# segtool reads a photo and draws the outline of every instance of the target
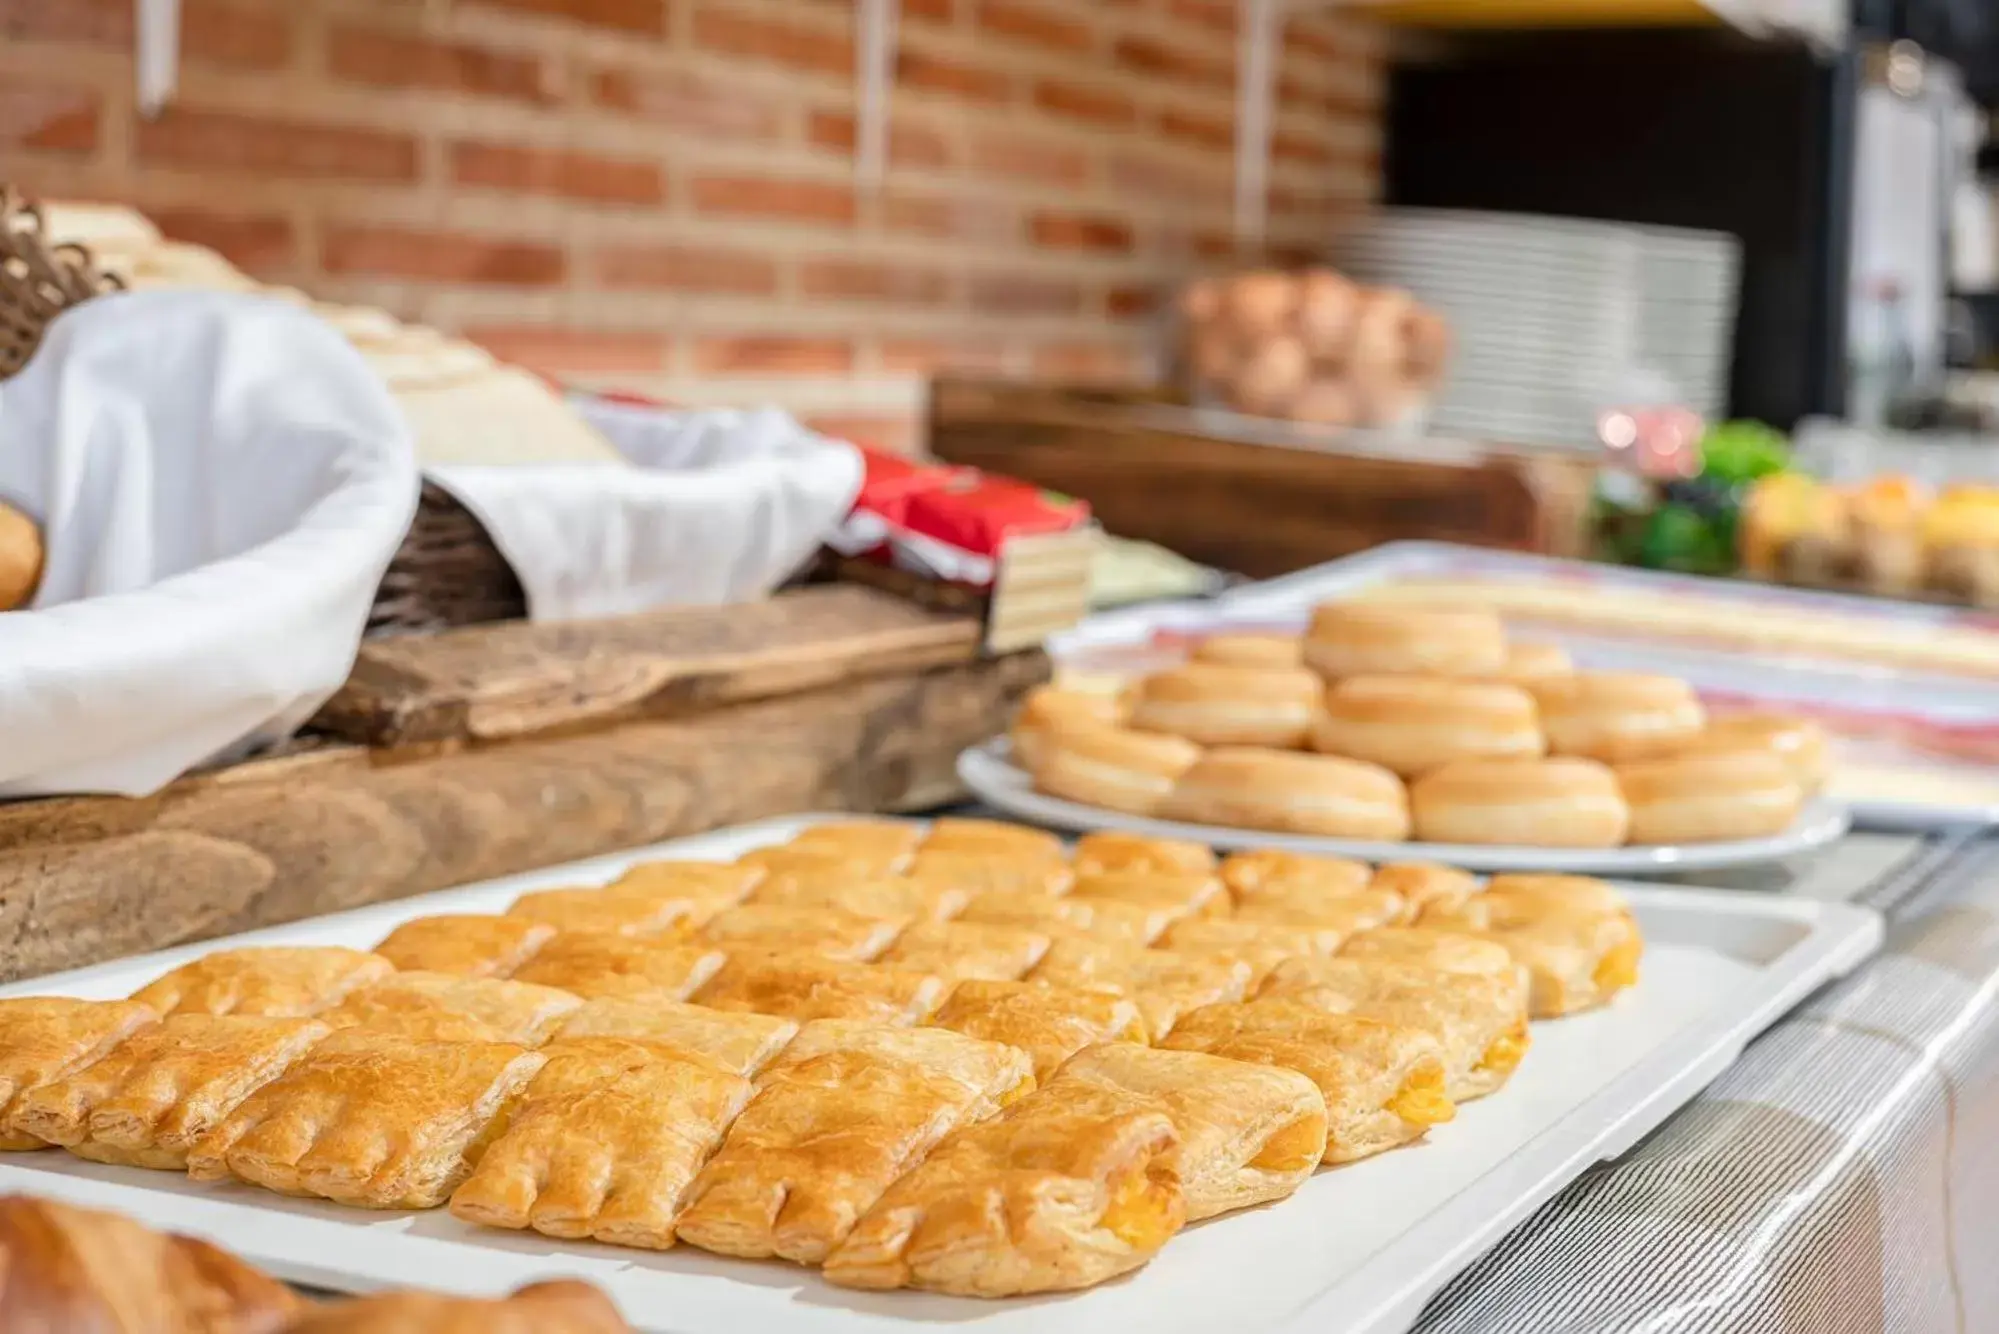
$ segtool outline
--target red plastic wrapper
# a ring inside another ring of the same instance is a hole
[[[831,544],[844,554],[862,556],[925,576],[981,588],[992,584],[1000,552],[1009,539],[1068,531],[1088,523],[1091,514],[1086,503],[1056,496],[1019,482],[960,467],[923,465],[861,447],[868,471],[852,515]]]

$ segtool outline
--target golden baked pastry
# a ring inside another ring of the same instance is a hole
[[[1401,920],[1404,915],[1404,902],[1398,893],[1384,889],[1368,888],[1347,892],[1327,892],[1315,886],[1294,882],[1266,889],[1238,904],[1236,920],[1309,928],[1337,933],[1343,938]]]
[[[962,912],[973,896],[972,890],[946,881],[898,877],[841,878],[828,879],[778,875],[756,889],[746,906],[833,909],[872,919],[921,923],[946,921]]]
[[[373,952],[388,960],[396,969],[429,971],[463,976],[507,978],[557,935],[556,928],[547,923],[514,916],[461,914],[417,918],[396,928],[375,947]]]
[[[1768,752],[1783,761],[1805,796],[1813,795],[1824,786],[1830,767],[1829,744],[1825,728],[1812,719],[1772,713],[1748,712],[1711,717],[1703,731],[1683,744],[1675,754],[1724,754],[1746,750]]]
[[[758,1081],[764,1084],[781,1072],[835,1052],[855,1052],[916,1065],[963,1080],[977,1096],[988,1101],[973,1107],[969,1119],[981,1119],[1032,1091],[1036,1081],[1030,1057],[1020,1049],[939,1026],[912,1028],[860,1020],[826,1019],[804,1024],[795,1038],[770,1064]]]
[[[1417,1028],[1332,1014],[1306,1005],[1260,1000],[1252,1003],[1211,1005],[1188,1013],[1162,1047],[1299,1072],[1314,1083],[1323,1100],[1327,1125],[1320,1159],[1327,1163],[1351,1162],[1424,1137],[1430,1127],[1453,1119],[1456,1109],[1445,1091],[1444,1054],[1435,1037]]]
[[[720,906],[740,901],[752,891],[765,875],[762,867],[748,864],[700,861],[657,860],[633,865],[604,887],[621,892],[668,897],[683,897]]]
[[[1698,754],[1686,754],[1619,765],[1613,770],[1630,810],[1630,840],[1639,844],[1667,845],[1765,837],[1781,833],[1795,821],[1806,795],[1786,762],[1771,751],[1738,750]]]
[[[1184,920],[1169,930],[1161,943],[1163,948],[1191,957],[1216,956],[1244,961],[1251,967],[1251,990],[1276,964],[1291,958],[1332,953],[1345,937],[1338,930],[1280,923],[1207,917]]]
[[[1574,672],[1574,664],[1568,652],[1558,645],[1547,643],[1525,643],[1508,641],[1504,666],[1491,679],[1517,685],[1525,685],[1550,678],[1569,675]]]
[[[711,946],[630,937],[613,932],[564,932],[515,973],[513,980],[564,990],[586,998],[595,997],[658,994],[684,1000],[720,971],[726,956]]]
[[[1160,808],[1167,817],[1209,825],[1270,830],[1369,840],[1400,841],[1409,836],[1410,820],[1407,795],[1400,780],[1391,772],[1373,764],[1328,756],[1241,747],[1214,747],[1183,772]]]
[[[1347,1014],[1423,1030],[1440,1042],[1447,1070],[1446,1092],[1454,1103],[1489,1095],[1504,1084],[1525,1055],[1530,1043],[1526,998],[1516,979],[1502,974],[1476,975],[1375,958],[1349,956],[1341,958],[1299,958],[1282,963],[1265,981],[1257,997],[1293,1001],[1333,1013]]]
[[[1403,908],[1395,924],[1412,925],[1424,911],[1433,906],[1448,906],[1461,902],[1480,888],[1476,877],[1460,869],[1432,863],[1404,862],[1382,864],[1367,884],[1370,889],[1394,894],[1401,899]]]
[[[1462,760],[1435,769],[1412,783],[1410,794],[1416,837],[1432,843],[1487,844],[1544,847],[1617,847],[1627,840],[1630,812],[1611,770],[1592,759],[1553,758],[1542,760]]]
[[[678,1223],[679,1238],[708,1251],[750,1258],[780,1257],[804,1264],[821,1264],[888,1187],[958,1125],[987,1115],[1029,1075],[1025,1056],[1013,1048],[967,1040],[948,1057],[913,1035],[904,1055],[888,1055],[882,1046],[836,1049],[766,1073],[756,1094],[691,1187]]]
[[[993,891],[977,897],[957,920],[963,923],[1008,925],[1022,927],[1054,937],[1075,934],[1142,945],[1157,941],[1174,922],[1187,914],[1172,906],[1151,906],[1110,900]]]
[[[745,853],[737,864],[760,871],[765,879],[786,875],[823,877],[833,875],[860,877],[889,875],[908,858],[904,852],[866,852],[853,847],[803,846],[786,844],[764,847]]]
[[[807,953],[734,956],[695,997],[698,1004],[726,1010],[745,1010],[803,1021],[826,1018],[862,1019],[888,1024],[910,1025],[921,1022],[940,1004],[948,987],[935,975],[843,962]]]
[[[193,1147],[186,1166],[194,1180],[238,1179],[286,1194],[319,1196],[350,1206],[385,1209],[425,1209],[441,1205],[472,1168],[470,1158],[545,1062],[543,1055],[509,1043],[425,1042],[358,1029],[337,1033],[250,1096]]]
[[[1372,872],[1365,863],[1344,858],[1295,853],[1272,848],[1231,854],[1221,865],[1220,873],[1225,885],[1238,900],[1268,888],[1299,883],[1320,888],[1328,894],[1343,894],[1367,888]]]
[[[1133,1108],[1156,1108],[1169,1114],[1180,1137],[1177,1161],[1189,1222],[1287,1197],[1296,1190],[1318,1165],[1326,1149],[1327,1115],[1325,1101],[1313,1081],[1295,1071],[1225,1059],[1194,1051],[1158,1049],[1115,1042],[1087,1049],[1066,1062],[1049,1083],[1051,1091],[1079,1083],[1131,1098]]]
[[[1208,636],[1196,643],[1190,652],[1190,660],[1197,662],[1269,668],[1296,667],[1303,663],[1304,647],[1302,636],[1292,635],[1242,633],[1222,633]]]
[[[1204,745],[1238,745],[1295,748],[1305,743],[1321,704],[1325,686],[1318,676],[1300,666],[1267,668],[1195,662],[1147,676],[1137,688],[1129,725],[1138,730],[1176,736]]]
[[[702,931],[704,942],[732,953],[739,951],[803,951],[847,961],[865,961],[877,957],[909,924],[908,918],[876,918],[829,907],[783,906],[749,903],[716,915]]]
[[[1114,1041],[1145,1042],[1148,1037],[1139,1007],[1129,998],[1106,991],[1036,983],[973,980],[959,984],[931,1021],[934,1025],[1023,1050],[1032,1060],[1036,1077],[1045,1081],[1066,1059],[1087,1047]]]
[[[943,817],[932,822],[919,846],[919,855],[926,852],[947,852],[1047,862],[1067,862],[1067,854],[1061,839],[1045,831],[1005,822],[963,817]]]
[[[1525,988],[1520,969],[1506,948],[1475,933],[1427,926],[1370,929],[1347,940],[1339,952],[1345,957],[1386,960],[1420,965],[1448,972],[1495,976],[1511,979]]]
[[[1118,696],[1097,694],[1044,685],[1029,692],[1015,716],[1008,734],[1016,762],[1030,771],[1039,764],[1043,743],[1048,735],[1079,724],[1122,725],[1128,713],[1127,702]]]
[[[1613,672],[1583,672],[1547,678],[1531,683],[1551,753],[1618,762],[1670,753],[1698,735],[1706,724],[1705,714],[1690,684],[1676,678],[1652,674]]]
[[[572,1044],[589,1039],[617,1039],[639,1044],[681,1059],[698,1060],[745,1077],[753,1077],[795,1037],[800,1026],[791,1019],[680,1003],[651,994],[628,997],[609,997],[590,1000],[565,1018],[552,1041]]]
[[[1180,1014],[1201,1005],[1243,998],[1254,972],[1249,964],[1237,958],[1193,956],[1105,941],[1070,938],[1057,941],[1030,977],[1033,981],[1082,989],[1111,990],[1131,996],[1137,1004],[1148,1034],[1155,1042],[1170,1030]]]
[[[181,1013],[234,1014],[273,1017],[306,1017],[340,1002],[349,992],[390,975],[395,970],[388,960],[366,952],[337,947],[272,947],[219,950],[175,969],[134,993],[131,999],[144,1003],[163,1017]]]
[[[966,890],[975,897],[988,893],[1008,892],[1059,895],[1067,892],[1073,883],[1073,872],[1068,865],[1036,856],[1015,857],[1004,854],[924,850],[917,853],[903,873],[906,877],[928,883],[939,883]]]
[[[24,1096],[46,1085],[68,1077],[95,1062],[134,1033],[157,1022],[158,1016],[147,1006],[134,1001],[87,1001],[49,996],[0,1000],[0,1150],[34,1150],[48,1147],[46,1140],[6,1129]]]
[[[564,934],[575,932],[608,933],[647,938],[684,938],[719,909],[719,902],[708,898],[580,887],[536,891],[521,895],[507,908],[507,915],[548,924]]]
[[[1185,738],[1098,725],[1081,725],[1048,734],[1041,745],[1039,758],[1031,773],[1038,791],[1090,806],[1146,816],[1162,812],[1178,780],[1201,760],[1201,748]]]
[[[632,1334],[610,1300],[588,1284],[569,1279],[527,1285],[510,1297],[492,1300],[452,1297],[427,1293],[389,1293],[320,1306],[284,1328],[284,1334]]]
[[[885,966],[932,974],[953,983],[969,979],[1010,980],[1022,977],[1044,957],[1052,942],[1049,935],[1026,928],[992,923],[959,921],[921,924],[908,929],[878,961]]]
[[[838,856],[884,857],[905,859],[913,853],[925,834],[924,826],[908,821],[857,819],[813,826],[799,832],[786,846],[799,850],[831,853]]]
[[[1227,915],[1232,905],[1220,878],[1208,872],[1164,872],[1139,870],[1080,873],[1070,898],[1093,902],[1118,902],[1148,909],[1166,909],[1177,919],[1194,915]]]
[[[1490,888],[1453,909],[1426,912],[1423,923],[1438,930],[1468,933],[1503,947],[1528,974],[1530,1011],[1535,1018],[1556,1017],[1601,1005],[1636,982],[1644,944],[1635,920],[1621,906],[1605,909],[1599,897],[1572,886],[1564,892],[1529,883]],[[1614,892],[1603,886],[1602,892],[1615,901]]]
[[[1305,664],[1331,681],[1360,675],[1420,675],[1491,677],[1503,671],[1508,657],[1500,618],[1490,612],[1389,606],[1336,602],[1323,605],[1314,611],[1303,647]]]
[[[1510,873],[1491,876],[1484,889],[1492,898],[1480,898],[1475,905],[1468,895],[1426,906],[1425,915],[1438,919],[1461,914],[1475,918],[1485,926],[1526,924],[1545,910],[1573,912],[1628,913],[1629,905],[1613,886],[1598,878],[1578,875]]]
[[[1545,750],[1534,701],[1527,692],[1511,685],[1441,677],[1357,676],[1339,681],[1326,693],[1324,707],[1312,728],[1311,745],[1320,752],[1378,764],[1404,777],[1415,777],[1451,761],[1472,758],[1538,758]]]
[[[539,1045],[567,1014],[583,1002],[570,992],[524,982],[460,977],[444,973],[404,971],[353,993],[343,1003],[319,1016],[333,1028],[361,1026],[375,1033],[393,1033],[426,1040],[457,1039]]]
[[[82,1158],[114,1164],[172,1170],[184,1167],[195,1143],[257,1089],[279,1075],[331,1032],[325,1024],[307,1019],[185,1013],[137,1031],[102,1058],[67,1077],[46,1083],[16,1099],[7,1123],[8,1131],[64,1147]]]
[[[752,1096],[749,1080],[703,1062],[679,1059],[635,1044],[596,1039],[554,1044],[505,1129],[451,1196],[450,1211],[461,1219],[493,1227],[532,1230],[561,1239],[588,1238],[616,1245],[661,1250],[672,1247],[682,1196]]]
[[[1175,1165],[1180,1140],[1168,1113],[1158,1108],[1135,1107],[1128,1096],[1080,1080],[1034,1092],[990,1120],[965,1127],[942,1142],[922,1163],[897,1180],[826,1260],[823,1276],[837,1285],[869,1289],[914,1288],[966,1296],[992,1298],[1090,1287],[1141,1266],[1179,1229],[1185,1218],[1185,1199]]]
[[[1077,874],[1085,876],[1111,872],[1147,872],[1169,874],[1179,873],[1209,875],[1216,870],[1217,856],[1206,844],[1190,840],[1151,837],[1118,832],[1089,833],[1077,841],[1072,863]]]

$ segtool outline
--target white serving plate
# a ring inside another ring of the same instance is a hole
[[[1165,1334],[1294,1330],[1325,1334],[1389,1334],[1406,1328],[1433,1292],[1589,1165],[1623,1152],[1728,1067],[1749,1040],[1825,981],[1854,967],[1879,947],[1880,917],[1847,905],[1771,896],[1626,888],[1649,942],[1643,982],[1604,1011],[1535,1027],[1533,1052],[1503,1093],[1468,1106],[1427,1143],[1318,1175],[1288,1202],[1190,1227],[1138,1275],[1079,1294],[1003,1302],[843,1291],[794,1266],[733,1261],[686,1248],[655,1254],[467,1226],[444,1212],[374,1214],[235,1185],[196,1183],[178,1174],[94,1165],[58,1152],[0,1155],[0,1192],[27,1192],[124,1212],[152,1225],[203,1236],[290,1280],[354,1293],[401,1285],[488,1296],[548,1277],[583,1277],[607,1290],[634,1326],[661,1334],[888,1334],[947,1325],[994,1334]],[[606,882],[636,860],[730,858],[834,817],[800,815],[11,985],[0,993],[121,997],[165,970],[218,947],[249,944],[370,945],[406,919],[442,912],[495,911],[529,888]]]
[[[1537,872],[1600,875],[1645,875],[1705,871],[1785,859],[1829,844],[1845,834],[1851,821],[1845,808],[1828,802],[1812,802],[1786,832],[1772,837],[1681,845],[1644,845],[1597,849],[1375,841],[1285,833],[1136,816],[1067,800],[1035,791],[1030,775],[1012,763],[1003,737],[961,752],[957,765],[958,776],[981,801],[1019,819],[1070,831],[1114,830],[1157,837],[1190,839],[1227,849],[1268,847],[1375,862],[1416,860],[1441,862],[1483,872]]]
[[[1429,542],[1397,542],[1272,580],[1239,586],[1218,599],[1154,605],[1090,618],[1049,644],[1059,664],[1135,648],[1161,633],[1199,635],[1229,628],[1302,629],[1314,604],[1396,579],[1445,574],[1506,579],[1580,580],[1642,598],[1648,593],[1691,594],[1736,604],[1794,607],[1871,621],[1885,638],[1920,632],[1959,617],[1959,609],[1725,579],[1717,579]],[[1999,726],[1999,684],[1965,676],[1919,672],[1810,654],[1771,654],[1671,641],[1637,642],[1623,635],[1597,635],[1582,627],[1535,627],[1533,637],[1567,646],[1581,667],[1658,672],[1681,677],[1705,693],[1734,695],[1774,710],[1790,706],[1869,714],[1903,714],[1941,725]],[[1919,831],[1999,823],[1999,801],[1931,795],[1926,782],[1920,797],[1873,791],[1841,801],[1859,827]]]

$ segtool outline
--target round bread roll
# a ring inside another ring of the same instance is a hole
[[[1505,663],[1494,679],[1514,684],[1524,685],[1532,682],[1571,675],[1575,665],[1566,650],[1554,644],[1508,642]]]
[[[44,558],[44,546],[39,528],[25,513],[0,500],[0,612],[15,610],[26,605],[34,595],[41,576]]]
[[[1671,754],[1704,730],[1705,713],[1690,685],[1676,678],[1641,673],[1585,672],[1528,683],[1539,709],[1550,752],[1616,762]]]
[[[1417,838],[1425,842],[1546,847],[1608,848],[1623,844],[1628,830],[1629,812],[1614,775],[1606,766],[1584,758],[1458,761],[1433,771],[1412,784],[1410,795]]]
[[[1738,751],[1641,761],[1617,766],[1616,777],[1631,811],[1630,838],[1636,844],[1671,845],[1764,837],[1784,832],[1797,817],[1804,795],[1785,761],[1768,752]]]
[[[1382,841],[1402,841],[1409,836],[1407,792],[1390,771],[1364,762],[1274,750],[1243,747],[1219,747],[1208,752],[1179,779],[1161,811],[1170,817],[1204,824]]]
[[[1305,664],[1331,681],[1364,674],[1492,677],[1503,669],[1507,655],[1500,618],[1488,612],[1408,608],[1378,604],[1330,603],[1315,609],[1304,645]]]
[[[1017,713],[1009,735],[1017,763],[1031,772],[1038,764],[1044,738],[1050,731],[1082,724],[1120,725],[1124,719],[1125,705],[1117,696],[1094,694],[1044,685],[1028,694]]]
[[[1129,724],[1137,730],[1165,733],[1208,745],[1245,745],[1300,749],[1309,736],[1325,688],[1317,676],[1302,668],[1260,668],[1191,663],[1150,676],[1140,683]]]
[[[1096,724],[1081,724],[1051,731],[1044,740],[1033,776],[1039,791],[1077,802],[1133,814],[1150,815],[1156,812],[1174,788],[1175,782],[1201,759],[1201,748],[1184,739]]]
[[[1312,746],[1321,752],[1374,762],[1408,778],[1456,760],[1471,758],[1535,758],[1545,750],[1532,697],[1516,686],[1437,677],[1403,676],[1355,676],[1339,681],[1326,694],[1324,709],[1313,729]]]
[[[1776,754],[1789,768],[1804,794],[1812,795],[1824,786],[1830,767],[1826,730],[1813,719],[1771,713],[1739,713],[1710,719],[1706,728],[1679,749],[1681,754],[1714,754],[1748,750]]]
[[[1303,642],[1301,637],[1288,635],[1240,633],[1210,635],[1196,644],[1190,655],[1191,661],[1233,666],[1296,668],[1303,662]]]

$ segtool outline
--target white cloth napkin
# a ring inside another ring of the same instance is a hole
[[[863,481],[864,464],[854,447],[818,436],[776,409],[672,411],[581,398],[573,404],[634,466],[434,466],[427,473],[478,517],[522,581],[532,619],[554,621],[611,616],[669,605],[715,605],[761,597],[799,568],[848,513]]]
[[[0,496],[40,521],[50,550],[32,609],[0,615],[0,797],[76,792],[149,793],[200,762],[248,744],[289,735],[346,678],[382,573],[405,536],[419,483],[407,428],[385,388],[349,344],[322,322],[286,303],[238,295],[162,291],[101,297],[59,318],[28,368],[0,387]]]

